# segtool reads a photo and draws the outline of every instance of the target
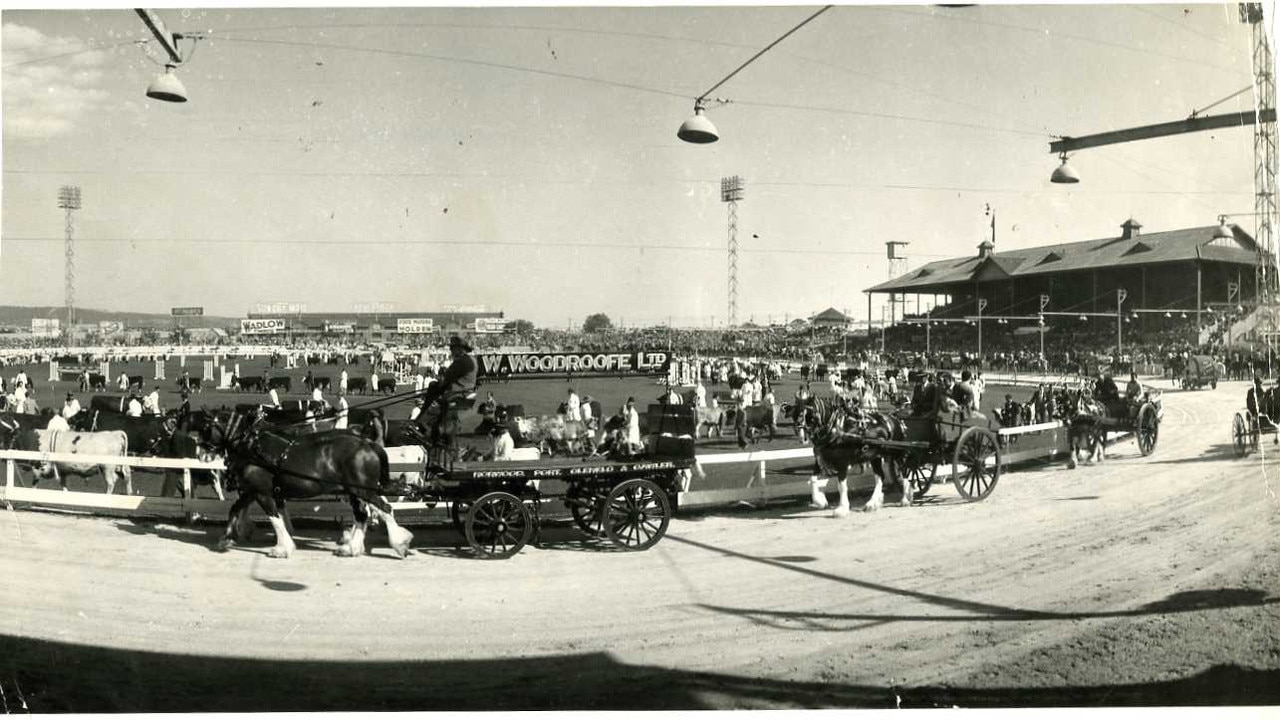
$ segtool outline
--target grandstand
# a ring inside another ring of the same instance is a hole
[[[921,324],[960,343],[966,351],[976,350],[978,334],[974,325],[981,321],[985,350],[1006,347],[1021,337],[1036,343],[1042,309],[1047,335],[1060,340],[1069,335],[1108,337],[1115,344],[1117,302],[1123,291],[1122,314],[1124,333],[1146,337],[1177,338],[1191,345],[1202,345],[1212,339],[1235,338],[1230,329],[1257,303],[1256,270],[1262,253],[1252,237],[1237,225],[1226,225],[1231,233],[1220,233],[1217,225],[1143,234],[1141,223],[1131,218],[1122,224],[1119,236],[998,252],[989,239],[980,243],[977,255],[935,261],[866,290],[869,310],[874,294],[894,294],[904,311],[903,323],[917,327],[897,327],[896,339],[903,342],[924,335]]]
[[[247,318],[251,320],[282,319],[290,335],[295,339],[315,339],[326,338],[375,342],[406,338],[410,336],[420,337],[427,334],[501,332],[505,314],[501,311],[431,311],[407,312],[384,313],[324,312],[283,313],[248,313]],[[411,325],[412,331],[400,332],[401,328],[408,329]]]

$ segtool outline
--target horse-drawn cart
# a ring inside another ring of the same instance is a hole
[[[552,500],[562,500],[577,526],[589,536],[606,538],[616,546],[626,550],[647,550],[665,535],[671,516],[674,497],[680,486],[678,474],[693,467],[693,458],[640,457],[635,459],[615,460],[604,458],[553,458],[542,460],[486,462],[456,462],[446,470],[438,471],[419,496],[423,500],[448,502],[451,520],[475,552],[484,558],[505,559],[518,552],[537,535],[542,503]]]
[[[1196,355],[1188,358],[1181,377],[1181,388],[1186,389],[1199,389],[1207,385],[1216,390],[1217,382],[1225,373],[1225,367],[1213,358],[1209,356]]]
[[[1276,442],[1280,445],[1280,429],[1265,412],[1255,416],[1246,409],[1237,411],[1233,416],[1232,427],[1233,444],[1237,457],[1243,457],[1251,451],[1259,450],[1262,435],[1271,435],[1276,437]]]
[[[890,462],[883,463],[886,471],[915,486],[917,495],[924,495],[936,480],[938,464],[950,462],[952,466],[952,481],[957,491],[966,501],[975,502],[983,500],[992,493],[1000,477],[1001,451],[997,436],[982,413],[975,412],[965,413],[941,413],[938,418],[886,415],[893,426],[891,438],[885,439],[868,438],[864,441],[878,449],[881,456]]]

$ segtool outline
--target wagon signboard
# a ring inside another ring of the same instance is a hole
[[[493,377],[531,378],[572,376],[576,377],[659,376],[666,374],[672,358],[667,351],[641,351],[639,352],[603,353],[581,352],[577,353],[540,352],[526,353],[484,354],[478,355],[479,375]]]

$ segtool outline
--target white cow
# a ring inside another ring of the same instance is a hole
[[[20,449],[51,453],[78,454],[104,456],[127,456],[128,445],[127,434],[122,431],[84,432],[53,430],[36,430],[24,436]],[[52,477],[57,478],[63,490],[67,490],[65,475],[79,475],[87,477],[101,471],[107,487],[106,494],[112,494],[118,478],[125,479],[127,494],[132,495],[131,467],[127,465],[100,465],[96,463],[54,462],[50,463],[38,463],[35,468],[35,481]]]

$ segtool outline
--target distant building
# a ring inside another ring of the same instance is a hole
[[[813,327],[817,329],[824,329],[828,328],[840,330],[846,330],[850,328],[854,319],[848,316],[832,307],[829,308],[812,317],[810,321]]]
[[[411,343],[418,340],[433,343],[440,342],[448,335],[499,332],[505,323],[504,311],[432,311],[383,313],[321,312],[290,314],[266,313],[248,313],[249,320],[280,319],[285,322],[288,334],[296,339],[341,340],[364,342],[388,342]]]

